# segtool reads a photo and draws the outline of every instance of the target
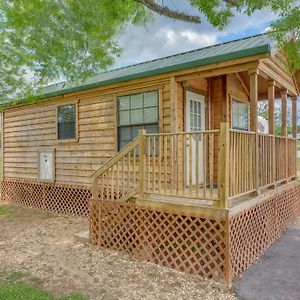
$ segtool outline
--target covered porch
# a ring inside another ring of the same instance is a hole
[[[274,189],[297,178],[296,162],[297,110],[297,91],[292,77],[279,68],[274,71],[274,65],[264,61],[238,64],[229,67],[225,66],[208,71],[204,71],[170,78],[170,106],[161,108],[170,112],[170,132],[148,133],[144,130],[139,130],[139,135],[93,175],[93,199],[112,199],[164,207],[171,205],[187,205],[205,211],[209,208],[219,208],[228,209],[257,196],[266,189]],[[258,113],[259,101],[267,101],[267,113],[268,119],[266,128],[262,130],[259,122]],[[280,112],[280,125],[275,123]],[[288,107],[291,107],[292,112],[288,118]],[[281,103],[275,105],[276,101]]]
[[[264,55],[216,64],[212,67],[200,67],[169,78],[168,87],[170,92],[163,95],[169,100],[160,103],[160,118],[164,115],[164,122],[159,122],[159,132],[150,133],[141,129],[137,137],[92,175],[92,199],[90,203],[90,240],[92,244],[107,248],[126,252],[138,258],[178,270],[224,281],[230,286],[234,277],[239,276],[269,246],[279,237],[288,224],[294,221],[300,213],[300,187],[296,180],[296,155],[297,115],[296,98],[299,93],[294,77],[286,71],[286,60],[280,52],[272,58]],[[267,124],[260,124],[258,115],[259,101],[267,101]]]

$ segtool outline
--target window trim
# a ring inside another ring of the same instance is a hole
[[[50,183],[54,183],[56,179],[56,150],[55,148],[49,149],[49,148],[47,149],[43,148],[45,149],[40,148],[42,149],[38,149],[37,153],[38,155],[37,159],[38,161],[38,181],[41,182]],[[41,179],[40,176],[40,157],[41,153],[43,153],[46,152],[52,153],[52,179]]]
[[[116,152],[118,152],[121,150],[120,145],[120,133],[119,128],[122,127],[127,127],[151,125],[157,125],[158,127],[158,133],[162,132],[162,126],[163,122],[162,117],[162,91],[163,85],[158,85],[160,86],[153,86],[137,90],[133,90],[115,94],[115,113],[116,135],[115,133],[116,139]],[[118,98],[124,96],[128,96],[150,92],[154,92],[155,90],[158,94],[158,118],[157,122],[149,123],[135,124],[119,126],[119,119]]]
[[[245,101],[236,97],[230,95],[231,99],[231,128],[235,130],[244,131],[249,131],[250,129],[250,112],[249,114],[250,105],[248,101]],[[248,110],[248,114],[247,129],[243,128],[234,127],[233,121],[234,119],[233,109],[233,105],[234,101],[240,103],[247,105]]]
[[[57,104],[56,109],[56,120],[55,118],[56,126],[56,141],[59,143],[71,143],[78,142],[79,140],[78,136],[79,136],[78,132],[79,124],[78,125],[79,121],[78,112],[79,100],[75,100],[75,101],[66,102]],[[58,128],[58,108],[62,106],[66,106],[67,105],[75,105],[75,133],[76,137],[71,139],[59,139]]]

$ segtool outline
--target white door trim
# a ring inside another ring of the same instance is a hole
[[[198,131],[205,131],[205,96],[192,92],[186,90],[185,105],[185,132]],[[190,174],[189,165],[190,167],[189,160],[190,152],[189,147],[192,146],[192,159],[193,163],[192,164],[193,168],[192,173],[192,184],[196,186],[196,167],[198,163],[199,179],[198,185],[203,182],[203,161],[198,158],[202,158],[203,148],[203,139],[197,140],[192,139],[191,141],[187,140],[186,159],[186,181],[187,187],[190,183]],[[193,103],[193,108],[195,114],[193,116],[193,120],[191,120],[191,101],[201,103],[201,105],[194,105],[196,103]],[[196,143],[199,143],[198,148],[200,153],[196,153]],[[192,145],[188,144],[192,142]]]

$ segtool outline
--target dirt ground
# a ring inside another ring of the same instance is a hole
[[[200,277],[187,275],[149,263],[138,261],[131,257],[117,252],[101,249],[75,241],[72,234],[82,231],[87,228],[87,220],[83,218],[53,214],[10,204],[0,203],[2,210],[0,214],[0,281],[1,275],[19,271],[29,277],[35,278],[41,288],[59,295],[80,292],[92,299],[186,299],[238,299],[222,285]]]

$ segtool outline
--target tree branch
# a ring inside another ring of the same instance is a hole
[[[149,9],[159,14],[160,15],[179,20],[191,23],[195,23],[197,24],[201,23],[200,17],[198,16],[189,15],[183,12],[175,11],[165,6],[161,6],[156,3],[152,0],[134,0],[142,4],[148,8]]]

